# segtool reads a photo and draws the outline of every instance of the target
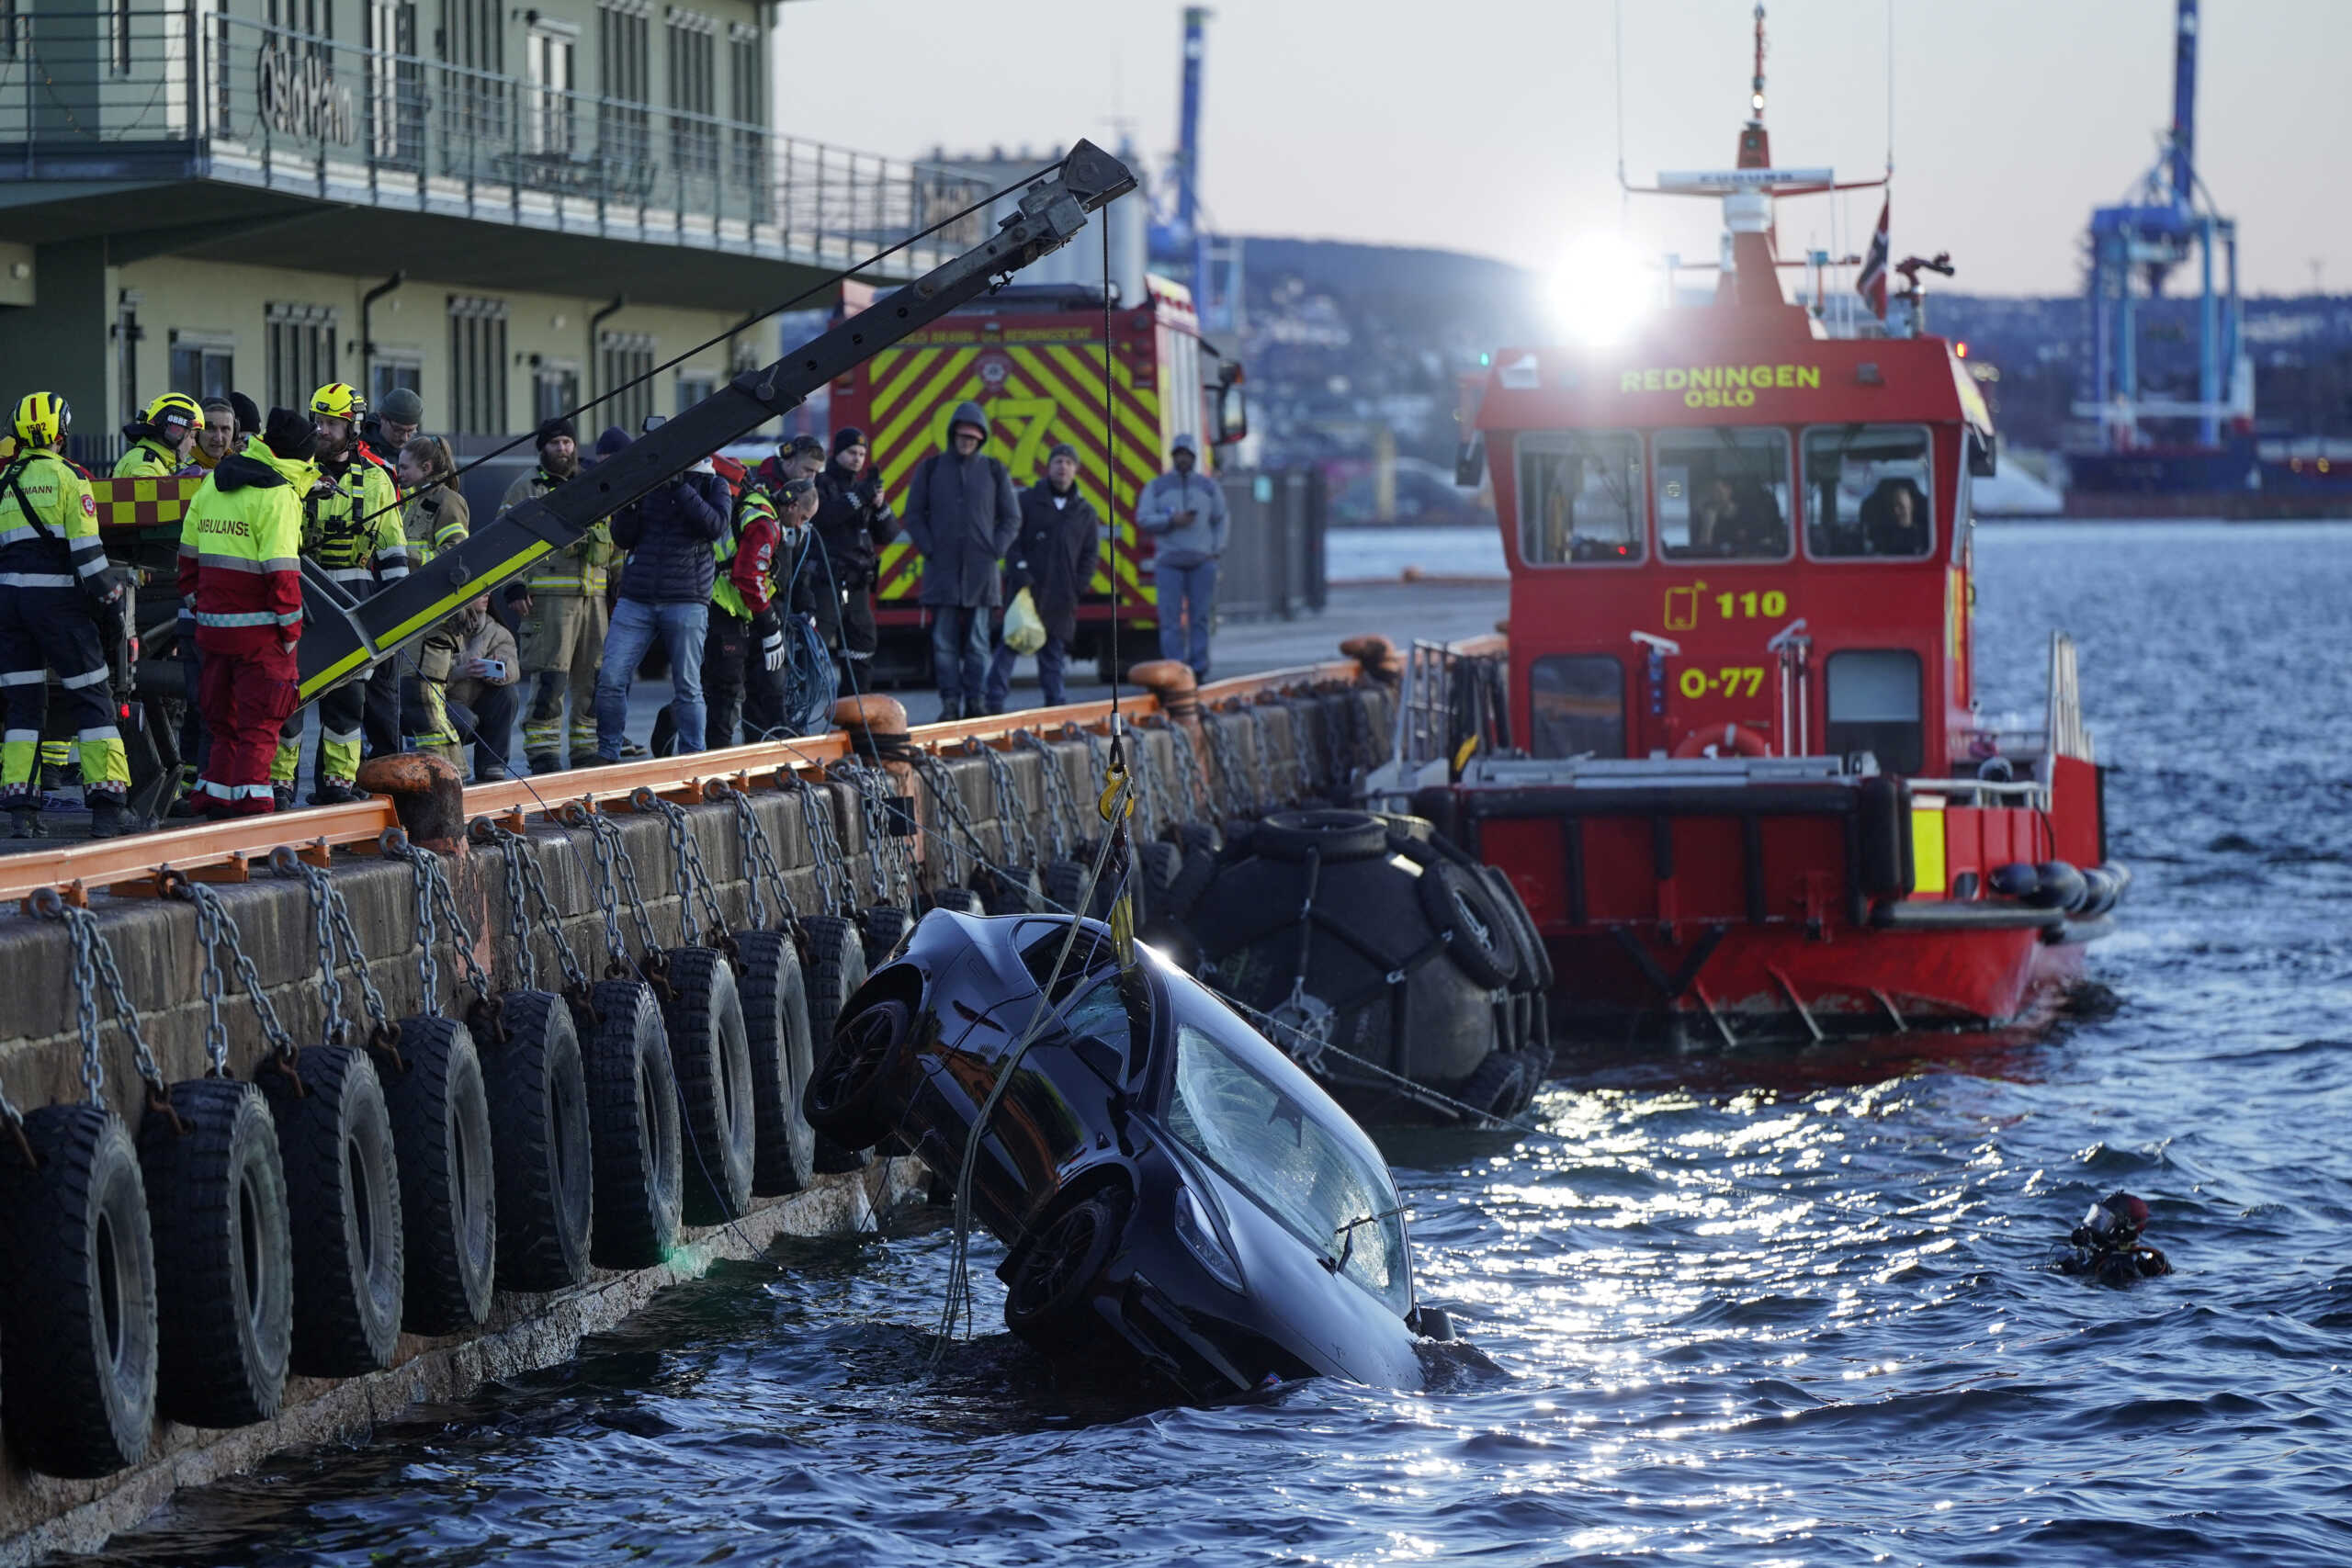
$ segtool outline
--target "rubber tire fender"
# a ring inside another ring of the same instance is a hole
[[[1046,908],[1056,913],[1067,912],[1085,915],[1092,912],[1081,905],[1091,867],[1074,860],[1056,859],[1046,863],[1042,871],[1042,886]]]
[[[11,1139],[0,1139],[0,1193],[6,1199],[6,1275],[12,1287],[0,1293],[0,1331],[6,1340],[6,1378],[0,1382],[0,1420],[27,1465],[45,1474],[92,1479],[118,1472],[144,1459],[154,1417],[158,1359],[156,1284],[147,1203],[139,1159],[129,1131],[110,1111],[81,1104],[46,1106],[25,1116],[24,1133],[40,1164],[28,1171]]]
[[[876,905],[864,909],[858,919],[861,942],[869,971],[886,963],[916,924],[914,917],[903,908],[889,905]]]
[[[1517,941],[1504,913],[1480,877],[1450,862],[1442,861],[1423,867],[1417,889],[1424,914],[1433,931],[1453,932],[1444,951],[1453,963],[1477,985],[1499,987],[1510,986],[1518,968]]]
[[[967,886],[945,886],[928,896],[926,901],[929,909],[946,909],[958,913],[977,916],[986,913],[980,896]]]
[[[1010,1331],[1047,1349],[1066,1348],[1071,1341],[1083,1341],[1091,1324],[1088,1305],[1094,1282],[1118,1249],[1129,1204],[1125,1187],[1100,1186],[1060,1206],[1040,1221],[1008,1279],[1003,1317]]]
[[[1326,808],[1276,812],[1259,823],[1251,840],[1253,852],[1266,858],[1302,863],[1311,852],[1318,854],[1321,863],[1329,864],[1364,860],[1385,853],[1388,828],[1377,818],[1361,811]]]
[[[1521,1052],[1498,1049],[1490,1054],[1458,1088],[1450,1091],[1450,1098],[1463,1102],[1498,1122],[1515,1116],[1521,1104],[1526,1078],[1526,1064]]]
[[[1150,910],[1165,914],[1170,897],[1185,862],[1184,852],[1176,843],[1154,840],[1136,844],[1134,852],[1139,881],[1147,895]]]
[[[861,935],[854,924],[844,917],[821,915],[805,918],[801,923],[805,981],[812,1050],[811,1081],[823,1071],[842,1011],[865,979],[867,969]],[[819,1130],[815,1159],[818,1171],[831,1173],[859,1170],[871,1163],[871,1153],[864,1146],[846,1146]]]
[[[334,1377],[358,1375],[389,1368],[398,1337],[405,1282],[401,1196],[393,1131],[384,1088],[368,1056],[356,1046],[320,1046],[302,1049],[294,1066],[303,1091],[298,1095],[273,1071],[260,1080],[272,1106],[287,1184],[293,1267],[293,1328],[288,1367],[298,1375]]]
[[[172,1085],[169,1102],[187,1131],[152,1111],[143,1120],[137,1144],[150,1209],[159,1298],[157,1408],[167,1419],[223,1429],[274,1418],[281,1405],[292,1334],[292,1265],[286,1183],[274,1121],[259,1089],[233,1079],[202,1078]]]
[[[471,1330],[486,1318],[494,1286],[496,1256],[496,1185],[487,1090],[478,1053],[464,1023],[440,1016],[420,1015],[400,1020],[400,1054],[405,1068],[384,1084],[397,1148],[406,1261],[402,1325],[410,1332],[435,1336]]]
[[[1548,992],[1554,986],[1555,976],[1545,944],[1520,895],[1505,872],[1490,864],[1481,864],[1476,869],[1517,938],[1520,958],[1517,984],[1521,990]]]
[[[636,1269],[663,1261],[677,1242],[682,1209],[683,1155],[676,1086],[658,1002],[650,987],[638,980],[616,979],[595,983],[589,998],[597,1021],[582,1042],[594,1148],[593,1261],[606,1268]]]
[[[826,1138],[846,1147],[867,1147],[881,1140],[889,1131],[876,1115],[879,1087],[896,1063],[914,1028],[914,1010],[902,997],[880,995],[842,1022],[821,1066],[809,1083],[803,1103],[810,1123]]]
[[[569,1001],[546,991],[515,991],[500,998],[504,1040],[479,1054],[488,1098],[496,1190],[496,1283],[506,1289],[544,1292],[564,1289],[585,1280],[590,1273],[594,1185],[589,1108],[581,1042]]]
[[[668,997],[662,1010],[685,1138],[682,1149],[684,1217],[691,1224],[718,1224],[742,1216],[750,1204],[756,1145],[752,1060],[736,977],[724,954],[714,947],[688,946],[668,950]]]
[[[751,1091],[755,1134],[752,1190],[755,1195],[778,1196],[801,1191],[813,1179],[815,1135],[799,1103],[814,1066],[807,1000],[797,949],[787,932],[747,930],[735,935],[737,985],[751,1065]]]
[[[1035,870],[1022,866],[1007,866],[1000,870],[992,868],[981,871],[978,888],[985,911],[991,916],[1035,913],[1044,908],[1044,890]]]

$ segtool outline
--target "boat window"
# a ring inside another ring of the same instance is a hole
[[[1620,759],[1625,755],[1623,672],[1620,660],[1612,655],[1555,655],[1536,659],[1530,667],[1532,755],[1541,758],[1562,758],[1588,754],[1603,759]]]
[[[1826,743],[1832,754],[1873,753],[1883,770],[1902,774],[1918,774],[1924,763],[1921,660],[1909,650],[1845,650],[1830,654],[1826,666]]]
[[[1386,1169],[1328,1129],[1311,1110],[1234,1054],[1208,1032],[1185,1022],[1178,1028],[1172,1091],[1166,1121],[1170,1133],[1295,1235],[1328,1263],[1400,1314],[1411,1306],[1400,1202]]]
[[[1657,525],[1661,555],[1670,558],[1782,559],[1791,550],[1788,438],[1780,429],[1726,427],[1661,432],[1655,437]]]
[[[1640,437],[1628,432],[1523,433],[1514,442],[1518,469],[1521,556],[1531,565],[1627,564],[1643,559],[1643,463]]]
[[[1890,558],[1921,559],[1932,552],[1930,434],[1926,426],[1856,424],[1810,430],[1804,437],[1804,468],[1808,493],[1807,549],[1816,558]]]

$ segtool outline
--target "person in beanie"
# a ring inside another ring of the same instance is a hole
[[[869,447],[863,431],[847,426],[834,434],[830,457],[815,480],[820,501],[812,523],[825,558],[804,572],[804,581],[814,579],[808,601],[820,634],[839,663],[843,694],[863,694],[871,685],[867,672],[877,645],[874,594],[880,548],[899,536],[899,523],[885,497],[878,473],[867,469]]]
[[[388,466],[396,464],[400,453],[418,434],[423,419],[422,399],[414,389],[398,386],[387,392],[380,404],[362,424],[361,440],[368,451]]]
[[[1077,488],[1078,453],[1066,442],[1051,448],[1044,478],[1020,496],[1021,530],[1006,560],[1004,590],[1009,596],[1028,589],[1047,637],[1035,656],[1043,705],[1057,706],[1066,700],[1064,672],[1068,651],[1075,638],[1078,603],[1091,582],[1100,557],[1101,533],[1099,515]],[[992,657],[986,694],[989,713],[1001,713],[1008,705],[1012,672],[1018,655],[1000,640]]]
[[[1218,566],[1230,523],[1222,491],[1213,479],[1194,473],[1198,458],[1195,437],[1180,433],[1171,443],[1171,469],[1148,484],[1137,502],[1136,520],[1140,530],[1157,538],[1156,566],[1157,606],[1161,658],[1188,663],[1201,682],[1209,678],[1209,646]]]
[[[315,429],[308,416],[276,408],[260,440],[223,458],[187,505],[181,530],[177,587],[194,614],[196,641],[202,651],[199,703],[210,743],[191,800],[202,815],[238,816],[271,812],[277,805],[271,773],[281,728],[299,705],[299,671],[294,652],[302,629],[302,582],[300,562],[304,496],[318,483]]]
[[[571,546],[541,558],[528,578],[518,633],[525,675],[531,686],[523,728],[525,752],[532,773],[545,773],[584,763],[596,746],[595,691],[607,634],[606,586],[609,570],[618,558],[608,520],[599,520]],[[517,478],[502,499],[499,513],[554,489],[578,473],[577,431],[570,420],[555,417],[543,421],[535,433],[540,459],[535,472]],[[565,706],[571,699],[568,750]]]
[[[999,563],[1020,530],[1019,501],[1004,464],[981,451],[989,436],[988,420],[978,401],[957,403],[950,417],[946,447],[919,463],[910,479],[904,532],[925,561],[920,598],[932,618],[934,674],[942,698],[941,720],[979,716],[982,708],[994,611],[1001,602]]]

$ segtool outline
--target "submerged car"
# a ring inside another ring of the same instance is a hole
[[[1136,1357],[1193,1399],[1214,1399],[1316,1373],[1401,1389],[1423,1382],[1419,1340],[1453,1337],[1442,1310],[1417,1305],[1401,1202],[1373,1142],[1318,1086],[1199,983],[1151,953],[1124,974],[1104,925],[1065,916],[977,918],[943,908],[925,915],[902,949],[855,993],[803,1100],[811,1124],[850,1147],[899,1138],[948,1183],[960,1179],[967,1137],[1007,1060],[1037,1025],[987,1124],[968,1195],[976,1220],[1005,1244],[1006,1325],[1049,1357]]]

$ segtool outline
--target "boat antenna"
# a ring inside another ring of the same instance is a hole
[[[1894,0],[1886,0],[1885,7],[1884,45],[1886,78],[1886,138],[1885,172],[1890,181],[1894,171],[1895,88],[1893,42],[1894,28]]]
[[[1630,194],[1625,164],[1623,73],[1623,0],[1615,0],[1612,8],[1612,36],[1614,57],[1613,99],[1615,118],[1616,167],[1621,194],[1621,231],[1629,216]]]
[[[1754,10],[1754,60],[1750,103],[1751,116],[1749,125],[1754,128],[1762,126],[1765,107],[1766,7],[1759,0]]]

